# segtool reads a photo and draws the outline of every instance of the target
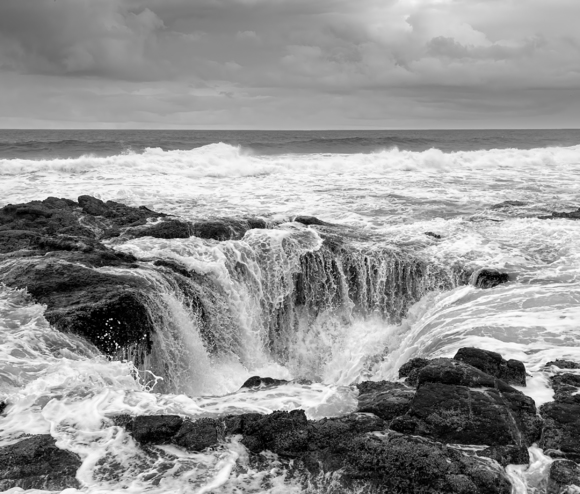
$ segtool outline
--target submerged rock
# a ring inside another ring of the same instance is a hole
[[[428,236],[432,237],[436,239],[440,239],[443,237],[440,235],[435,233],[428,231],[430,232],[425,232],[424,234]]]
[[[311,216],[297,216],[293,218],[293,221],[296,222],[303,224],[307,226],[313,225],[322,226],[330,226],[333,224],[325,222],[315,217]]]
[[[416,390],[398,383],[393,383],[385,381],[376,382],[368,381],[356,385],[359,391],[357,412],[372,413],[377,416],[386,421],[390,421],[396,417],[404,414],[408,411]]]
[[[554,212],[550,215],[542,216],[537,217],[540,219],[567,219],[576,220],[580,219],[580,207],[578,210],[569,212]]]
[[[0,447],[0,492],[17,487],[27,490],[32,489],[59,491],[69,488],[81,488],[80,484],[75,476],[81,462],[77,455],[57,447],[53,438],[49,434],[32,436],[12,445]]]
[[[481,269],[480,271],[474,274],[474,278],[473,285],[478,288],[488,289],[493,288],[501,284],[509,282],[509,275],[500,271],[492,269]]]
[[[525,206],[528,204],[526,203],[521,201],[513,200],[508,200],[501,203],[496,204],[492,206],[491,205],[491,209],[502,209],[514,207],[520,207]]]
[[[488,374],[504,381],[508,383],[522,386],[526,386],[526,370],[524,364],[520,361],[512,359],[507,361],[499,354],[495,352],[473,348],[460,348],[453,358],[468,364]]]
[[[0,416],[4,412],[8,405],[6,402],[2,401],[0,401]]]
[[[552,463],[550,469],[547,490],[547,494],[571,494],[580,490],[580,467],[576,462],[564,460],[560,460]]]

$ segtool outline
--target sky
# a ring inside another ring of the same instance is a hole
[[[580,127],[580,0],[0,0],[0,128],[144,128],[267,129],[576,128]]]

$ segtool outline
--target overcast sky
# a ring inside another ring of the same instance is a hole
[[[0,0],[0,127],[209,128],[443,128],[580,127],[580,0]]]

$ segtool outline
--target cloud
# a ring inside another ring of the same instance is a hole
[[[574,0],[359,0],[166,0],[4,0],[0,1],[0,76],[20,86],[21,109],[14,108],[12,118],[32,118],[35,114],[30,101],[40,101],[40,95],[71,109],[69,121],[119,122],[115,112],[125,111],[137,125],[159,118],[160,125],[216,125],[233,126],[296,125],[301,126],[358,125],[365,121],[377,126],[396,125],[404,117],[407,126],[424,126],[423,121],[496,121],[499,126],[507,114],[525,124],[530,117],[551,119],[560,114],[564,126],[580,120],[574,106],[561,103],[580,93],[580,35],[575,24],[580,16],[580,3]],[[48,95],[43,85],[49,81],[54,87]],[[150,94],[143,93],[143,84],[156,90]],[[51,119],[48,109],[41,118]]]

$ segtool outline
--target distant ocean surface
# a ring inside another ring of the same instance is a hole
[[[241,146],[260,154],[315,153],[368,153],[396,147],[401,150],[422,151],[435,148],[445,152],[515,148],[524,149],[547,147],[562,147],[580,144],[580,129],[570,130],[451,130],[339,131],[223,131],[171,130],[0,130],[0,158],[67,158],[90,154],[97,156],[109,156],[131,151],[137,153],[149,148],[159,148],[165,151],[192,149],[220,142],[234,146]]]
[[[411,358],[451,357],[462,347],[484,348],[524,362],[529,376],[525,392],[540,405],[553,399],[546,362],[561,358],[580,362],[580,221],[563,218],[541,219],[555,212],[570,212],[580,208],[580,130],[306,131],[225,131],[1,130],[0,135],[0,207],[54,196],[75,200],[82,194],[142,207],[192,221],[253,217],[275,227],[250,229],[242,239],[221,241],[198,238],[121,237],[103,242],[138,259],[138,268],[100,267],[99,272],[142,277],[155,288],[155,300],[166,308],[156,317],[160,369],[173,377],[161,393],[141,385],[130,363],[109,361],[78,337],[56,331],[43,316],[46,308],[0,282],[0,399],[11,403],[0,423],[0,444],[11,444],[23,434],[51,433],[83,458],[82,489],[67,492],[137,494],[194,492],[273,494],[305,492],[273,468],[265,479],[253,468],[241,443],[226,443],[202,453],[181,457],[189,466],[154,485],[141,469],[139,447],[105,419],[116,414],[177,414],[193,418],[302,408],[310,420],[343,415],[356,409],[357,382],[398,379],[398,369]],[[333,301],[310,314],[296,307],[294,320],[279,318],[285,302],[297,300],[294,282],[301,273],[303,256],[316,255],[323,245],[324,229],[295,222],[296,215],[316,216],[345,241],[349,255],[327,251],[336,257],[309,268],[309,276],[320,276],[312,286],[312,305],[324,299]],[[162,281],[153,259],[169,260],[203,281],[212,324],[209,336],[181,291]],[[533,446],[531,468],[515,467],[510,472],[516,494],[543,493],[551,460]],[[476,272],[485,267],[508,274],[510,282],[485,291],[470,284],[439,283],[437,276],[452,279],[457,271]],[[347,287],[358,271],[342,271],[342,264],[370,270],[375,281],[360,289],[377,310],[360,310],[347,289],[336,288],[334,275]],[[239,391],[243,381],[254,375],[297,381],[281,387]],[[49,255],[19,259],[11,254],[0,254],[0,271],[9,272],[13,263],[56,262]],[[408,303],[410,285],[420,283],[420,275],[430,279],[427,289]],[[121,465],[116,478],[106,476],[108,464]],[[278,322],[288,338],[280,343],[279,332],[268,329]],[[415,263],[403,273],[392,259]],[[404,307],[404,314],[388,314],[393,307]],[[408,299],[397,301],[391,286]]]

